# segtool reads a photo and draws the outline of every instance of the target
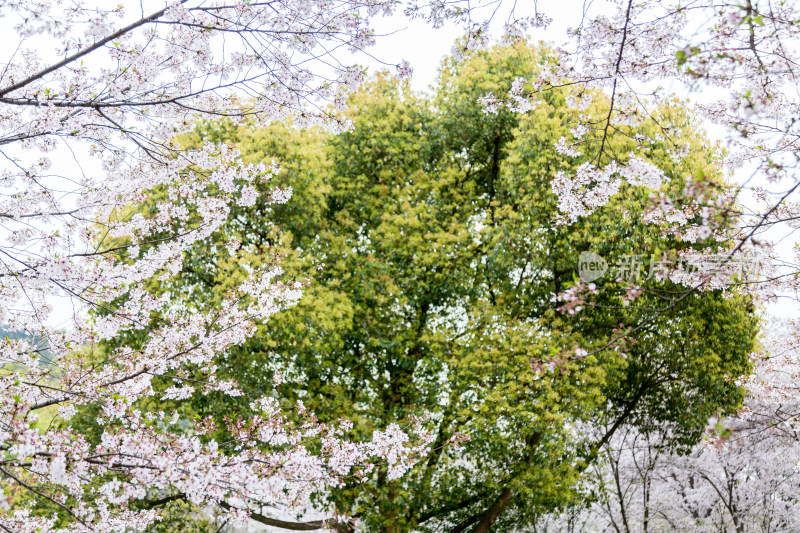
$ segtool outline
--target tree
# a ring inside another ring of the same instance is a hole
[[[556,86],[572,92],[571,100],[579,109],[590,89],[603,89],[610,97],[599,117],[576,119],[575,134],[553,144],[564,152],[593,159],[584,172],[567,173],[559,191],[564,218],[573,224],[617,194],[613,186],[625,180],[625,159],[607,148],[609,135],[655,117],[663,127],[657,138],[670,140],[675,127],[652,113],[663,101],[665,85],[684,94],[696,89],[695,113],[719,132],[727,145],[726,166],[738,174],[739,190],[709,203],[707,193],[691,182],[684,192],[697,202],[676,211],[668,194],[661,201],[663,230],[691,238],[727,240],[721,255],[695,257],[701,273],[684,277],[685,295],[708,287],[743,286],[761,302],[773,302],[780,298],[797,299],[796,245],[792,248],[797,216],[796,75],[797,6],[789,2],[644,2],[599,3],[587,10],[550,70],[532,72],[506,95],[487,94],[484,100],[490,110],[502,107],[526,111]],[[749,388],[749,399],[740,415],[722,421],[719,429],[729,440],[718,439],[713,450],[700,443],[688,460],[659,452],[659,435],[632,433],[635,440],[654,443],[632,451],[628,439],[609,449],[611,466],[602,472],[600,489],[611,486],[616,472],[630,468],[626,481],[636,491],[629,494],[615,490],[605,499],[634,518],[630,529],[646,528],[644,517],[666,521],[671,528],[691,527],[702,530],[795,530],[792,520],[796,491],[793,463],[797,455],[793,419],[795,409],[793,397],[785,396],[787,376],[794,376],[797,319],[793,316],[790,327],[780,327],[783,337],[774,353],[757,357],[756,373],[744,382]],[[654,477],[663,476],[655,500],[630,502],[628,495],[639,497]],[[769,263],[757,276],[742,276],[739,266],[752,261]],[[565,530],[587,519],[587,514],[572,511],[559,523]],[[674,157],[691,156],[692,148],[674,139]],[[597,527],[623,527],[618,513]],[[647,153],[650,139],[644,138],[634,153]],[[663,462],[647,463],[654,456],[681,468],[671,471]],[[687,213],[702,215],[703,222],[688,220]],[[671,498],[676,495],[688,495],[689,501]],[[651,465],[643,472],[636,463]]]
[[[401,477],[384,467],[343,486],[317,493],[316,505],[358,518],[369,530],[394,531],[441,529],[460,531],[510,530],[530,525],[542,513],[572,501],[574,484],[623,423],[642,428],[665,423],[675,427],[669,446],[693,445],[709,416],[736,408],[743,398],[737,379],[747,373],[756,321],[746,296],[711,290],[686,296],[661,313],[652,312],[681,287],[668,278],[600,279],[590,286],[574,276],[580,252],[592,251],[610,259],[662,249],[703,251],[714,242],[691,242],[663,234],[642,216],[651,190],[680,191],[686,175],[723,184],[714,161],[718,154],[693,129],[693,118],[676,102],[661,108],[702,157],[670,160],[669,145],[656,145],[619,196],[589,215],[584,225],[557,224],[558,198],[552,189],[558,169],[581,166],[552,147],[568,131],[575,114],[567,108],[564,92],[552,91],[528,118],[506,108],[487,114],[477,100],[488,91],[508,91],[520,75],[548,64],[551,51],[522,44],[500,46],[445,61],[433,96],[415,95],[405,84],[383,74],[353,96],[347,114],[354,128],[337,136],[279,126],[258,130],[208,122],[184,143],[228,140],[252,164],[273,158],[284,161],[275,183],[294,190],[298,201],[279,206],[264,203],[238,208],[218,240],[191,248],[188,273],[159,288],[212,310],[227,287],[253,265],[281,250],[286,277],[310,282],[298,304],[273,316],[252,340],[218,358],[219,372],[247,390],[265,389],[264,370],[280,372],[285,381],[276,388],[287,406],[300,400],[324,422],[350,418],[361,439],[389,425],[424,418],[436,436],[429,456]],[[232,405],[218,393],[182,403],[187,416],[222,418]],[[620,134],[608,140],[615,151],[627,154],[638,138]],[[553,298],[585,286],[593,296],[553,303]],[[663,167],[665,178],[654,183],[647,179],[652,165]],[[621,345],[616,340],[635,327],[635,341]],[[460,450],[451,444],[452,435],[468,435]],[[655,121],[632,133],[649,134]],[[584,113],[603,112],[601,103]]]
[[[789,322],[776,320],[771,323],[762,349],[753,354],[756,364],[754,374],[747,379],[748,397],[742,408],[727,420],[714,417],[709,421],[705,438],[684,455],[670,453],[665,428],[653,428],[647,432],[626,428],[609,441],[582,488],[596,495],[591,505],[541,517],[538,526],[540,531],[661,531],[667,529],[702,531],[755,531],[764,532],[793,531],[797,529],[800,481],[795,466],[799,443],[796,425],[797,405],[793,380],[797,367],[797,347],[787,341],[786,329],[792,327]],[[573,523],[586,524],[585,529],[573,529]]]
[[[373,43],[370,19],[392,11],[393,2],[349,2],[169,1],[148,14],[142,6],[12,0],[0,2],[8,45],[0,73],[0,149],[2,153],[0,321],[23,336],[5,336],[0,346],[3,368],[0,397],[3,487],[39,507],[17,506],[0,516],[0,527],[7,531],[140,531],[159,516],[157,510],[134,503],[174,489],[196,504],[220,505],[229,520],[248,517],[238,506],[251,501],[288,505],[301,504],[310,492],[338,480],[354,464],[392,455],[399,469],[421,449],[405,446],[407,434],[392,426],[368,444],[341,441],[342,426],[316,424],[310,416],[303,425],[289,426],[269,396],[248,397],[260,417],[228,418],[238,435],[228,444],[198,437],[207,430],[201,421],[182,420],[162,411],[139,411],[136,403],[151,395],[154,376],[181,375],[188,366],[200,374],[202,387],[235,396],[242,393],[215,375],[214,357],[248,338],[257,323],[300,297],[299,284],[277,282],[278,260],[272,257],[226,293],[215,310],[200,314],[163,292],[157,299],[143,289],[182,270],[185,250],[221,231],[232,206],[254,204],[257,184],[269,202],[284,203],[291,193],[265,185],[275,169],[242,163],[226,146],[207,144],[186,152],[172,141],[206,116],[264,124],[291,116],[296,124],[325,124],[335,129],[344,126],[335,109],[364,76],[361,68],[337,63],[336,47],[359,50]],[[90,421],[69,422],[76,413],[94,413],[95,435],[81,435],[75,428]],[[52,325],[53,305],[74,307],[66,329]],[[131,209],[146,197],[161,196],[147,215]],[[147,336],[136,345],[124,342],[144,330]],[[49,350],[50,365],[39,365],[41,350]]]
[[[299,286],[275,283],[277,258],[261,260],[262,269],[218,299],[220,306],[203,314],[166,292],[152,299],[148,291],[183,268],[183,252],[223,231],[233,204],[253,205],[260,180],[273,173],[266,167],[242,165],[224,146],[206,146],[195,152],[181,152],[172,140],[209,115],[266,122],[292,114],[299,125],[317,122],[348,126],[331,115],[324,102],[343,107],[346,93],[362,79],[361,69],[341,67],[332,52],[339,45],[359,48],[370,43],[369,17],[392,6],[379,2],[259,2],[209,3],[178,1],[149,13],[72,2],[68,10],[47,2],[7,0],[1,4],[18,39],[0,73],[1,143],[5,160],[0,216],[8,237],[0,249],[3,260],[0,319],[26,336],[2,343],[4,479],[83,528],[142,528],[156,513],[106,505],[148,496],[142,486],[177,487],[193,501],[214,504],[236,495],[261,501],[267,495],[249,493],[227,458],[210,448],[193,456],[198,439],[131,410],[151,389],[155,373],[186,382],[185,372],[199,373],[197,390],[220,389],[238,393],[233,384],[217,378],[213,360],[252,334],[256,323],[299,297]],[[650,116],[663,107],[662,92],[641,89],[655,77],[721,88],[725,97],[695,110],[727,128],[733,145],[726,160],[731,167],[751,164],[780,191],[754,190],[763,207],[752,216],[739,208],[733,194],[712,194],[719,182],[690,180],[685,188],[664,197],[645,220],[660,221],[667,238],[683,239],[684,260],[711,262],[706,254],[720,252],[728,267],[745,252],[769,257],[774,252],[762,237],[766,229],[796,220],[796,112],[794,39],[800,18],[792,4],[768,1],[739,3],[698,1],[685,4],[612,2],[612,17],[585,12],[575,44],[549,62],[549,68],[519,72],[502,113],[530,109],[545,91],[561,95],[580,110],[589,94],[596,100],[589,122],[577,112],[564,136],[547,142],[575,160],[558,160],[556,188],[563,221],[578,224],[633,187],[665,180],[671,164],[663,155],[691,162],[705,155],[704,146],[673,138],[672,114]],[[754,281],[730,274],[682,270],[674,274],[687,288],[651,313],[643,301],[619,333],[601,340],[576,327],[583,343],[561,366],[543,356],[539,363],[572,371],[569,365],[590,366],[609,349],[643,337],[660,351],[654,325],[679,313],[705,290]],[[389,453],[384,446],[360,447],[340,442],[333,427],[323,428],[333,450],[356,453],[342,462],[313,460],[320,470],[291,478],[288,501],[299,501],[322,485],[338,482],[343,464]],[[43,415],[39,429],[30,425],[49,408],[68,420],[76,410],[103,410],[103,448]],[[425,11],[412,4],[409,14],[425,16],[436,26],[446,17],[473,22],[470,10],[439,1]],[[61,295],[78,307],[66,331],[47,325],[55,297]],[[795,290],[797,277],[791,268],[788,276],[766,274],[755,287],[767,298],[784,289]],[[570,312],[595,301],[588,282],[556,295]],[[45,154],[60,147],[85,163],[84,151],[97,157],[98,168],[70,169]],[[733,316],[714,302],[695,338],[705,338]],[[3,520],[7,528],[51,527],[56,518],[21,514]],[[509,91],[506,84],[484,88],[484,101],[496,107]],[[697,13],[710,22],[696,36],[686,33],[687,21]],[[41,337],[59,366],[38,366]],[[618,151],[612,137],[651,128]],[[131,207],[159,194],[161,199],[146,217]],[[724,361],[722,351],[711,368],[735,374],[744,367]],[[486,27],[478,21],[466,42],[470,46],[482,43]],[[474,183],[490,192],[495,174],[489,166]],[[268,459],[259,445],[240,455],[243,461]],[[265,399],[265,424],[284,424]],[[634,287],[622,292],[632,299],[658,296]],[[718,385],[687,357],[685,369]],[[261,481],[276,480],[273,469],[248,473]],[[27,49],[34,36],[56,54]],[[722,386],[720,400],[735,402],[731,384]],[[319,430],[315,424],[287,433],[296,437]],[[649,147],[670,144],[660,155],[650,162]],[[196,485],[200,478],[232,481],[226,485]],[[269,191],[272,202],[285,201],[288,191]],[[546,23],[537,8],[527,28]],[[678,413],[687,404],[672,400],[666,413]],[[404,438],[393,430],[381,442],[398,443]],[[477,521],[483,528],[495,513],[486,511]],[[175,387],[169,395],[189,394],[188,387]],[[478,137],[477,149],[492,148]],[[171,468],[185,460],[192,468]],[[281,490],[273,498],[287,502]],[[395,448],[406,459],[406,446]]]
[[[682,213],[674,210],[669,196],[661,200],[663,215],[657,217],[667,233],[681,232],[689,239],[720,238],[729,242],[724,255],[726,263],[757,258],[768,261],[779,259],[769,236],[772,231],[790,229],[795,216],[793,199],[797,189],[794,110],[796,105],[793,40],[797,33],[797,7],[786,2],[701,2],[607,2],[586,8],[548,67],[521,77],[509,93],[488,93],[482,98],[488,109],[504,108],[525,112],[535,107],[541,95],[556,88],[570,92],[569,103],[577,112],[591,101],[592,89],[604,91],[603,111],[592,117],[576,116],[571,134],[555,143],[564,155],[588,158],[588,163],[558,182],[559,205],[564,221],[574,222],[605,203],[618,192],[620,183],[628,180],[638,158],[615,152],[607,142],[614,132],[630,131],[644,121],[655,120],[661,127],[652,137],[644,136],[631,153],[646,156],[653,140],[670,144],[672,158],[691,157],[692,147],[681,139],[669,117],[659,116],[657,110],[668,97],[664,84],[678,85],[677,92],[705,91],[691,108],[698,118],[721,129],[726,145],[725,165],[729,169],[748,169],[749,177],[743,175],[738,188],[709,202],[706,189],[689,182],[683,196],[696,199],[694,205],[685,202]],[[795,270],[790,267],[777,271],[767,267],[757,279],[746,279],[754,293],[769,299],[782,292],[795,291]],[[688,292],[743,282],[734,278],[737,267],[720,273],[718,261],[710,260],[698,275],[685,278]],[[702,216],[700,223],[688,223],[688,212]],[[660,169],[652,168],[654,178],[658,180]]]

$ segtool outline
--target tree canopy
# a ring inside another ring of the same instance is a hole
[[[280,256],[284,279],[305,284],[299,303],[272,316],[251,340],[218,356],[218,375],[235,380],[246,394],[238,399],[213,393],[172,402],[182,416],[216,419],[220,429],[228,412],[247,413],[251,395],[273,394],[301,420],[298,402],[325,423],[349,418],[355,438],[367,440],[374,430],[421,419],[436,434],[430,454],[399,478],[389,459],[371,473],[355,474],[342,486],[317,493],[317,508],[355,517],[370,530],[509,530],[531,524],[537,515],[574,502],[576,480],[622,423],[647,429],[656,424],[672,428],[672,448],[693,444],[710,416],[732,412],[744,400],[738,378],[747,373],[757,324],[750,299],[734,290],[687,291],[684,286],[648,272],[650,262],[636,279],[608,275],[593,282],[586,301],[558,303],[554,297],[583,282],[576,275],[578,256],[588,250],[612,262],[628,257],[713,248],[713,243],[665,234],[646,217],[658,191],[678,197],[687,182],[724,184],[717,161],[722,153],[699,133],[696,119],[676,100],[657,109],[660,119],[612,132],[606,149],[623,157],[667,120],[696,156],[675,160],[670,141],[654,142],[646,156],[669,180],[664,183],[621,184],[620,194],[575,223],[559,219],[556,176],[592,162],[560,153],[553,146],[575,126],[577,112],[566,105],[567,91],[544,92],[538,106],[526,116],[504,108],[489,113],[479,101],[486,94],[507,92],[519,77],[544,67],[552,58],[547,48],[521,44],[499,46],[445,62],[430,94],[414,94],[406,83],[384,73],[376,76],[351,97],[347,112],[353,130],[337,135],[279,124],[264,128],[238,127],[223,121],[205,123],[181,141],[190,146],[207,141],[226,142],[239,150],[247,163],[278,162],[282,168],[271,185],[294,190],[291,201],[276,206],[264,194],[251,206],[237,206],[222,231],[187,251],[185,272],[152,289],[181,295],[188,306],[209,310],[251,269]],[[603,96],[596,93],[584,116],[603,112]],[[160,380],[162,389],[187,380]]]

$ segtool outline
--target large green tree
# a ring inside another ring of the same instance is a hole
[[[558,171],[573,171],[587,159],[562,156],[553,145],[575,125],[576,114],[565,106],[566,91],[543,92],[538,107],[524,115],[503,108],[489,114],[477,100],[488,92],[503,96],[517,77],[530,74],[549,61],[546,49],[520,44],[490,48],[466,58],[448,58],[430,95],[414,94],[405,83],[384,74],[374,78],[349,101],[353,130],[338,136],[281,125],[255,130],[219,122],[204,125],[183,142],[222,141],[234,144],[248,161],[278,161],[283,168],[272,183],[293,188],[292,201],[274,206],[264,197],[253,207],[241,207],[224,231],[190,253],[188,270],[152,289],[184,294],[187,305],[206,309],[250,266],[280,257],[286,278],[306,283],[301,303],[274,316],[251,341],[219,357],[220,373],[236,380],[246,392],[277,394],[290,413],[299,400],[321,420],[351,419],[355,439],[392,424],[424,416],[437,435],[431,452],[411,471],[395,480],[387,464],[318,497],[319,508],[354,516],[369,531],[508,531],[526,527],[538,513],[573,502],[575,483],[602,443],[622,424],[671,426],[675,446],[694,442],[709,416],[734,409],[743,400],[737,378],[746,373],[757,320],[745,296],[717,291],[691,292],[662,278],[640,280],[641,296],[630,302],[630,284],[610,277],[600,279],[582,312],[560,313],[552,297],[575,284],[578,254],[589,250],[609,259],[664,250],[705,249],[714,244],[683,242],[640,220],[650,191],[627,184],[609,204],[571,225],[555,223],[559,209],[550,183]],[[649,157],[671,179],[662,188],[667,195],[679,196],[686,178],[722,182],[714,162],[717,154],[698,133],[694,120],[677,104],[658,110],[676,126],[673,135],[692,146],[695,156],[672,161],[667,141],[654,142]],[[247,412],[249,399],[211,394],[174,403],[183,415],[222,419],[230,411]],[[635,133],[655,135],[656,125],[648,122],[611,133],[605,150],[623,155],[638,142]],[[285,377],[279,386],[272,382],[276,371]]]

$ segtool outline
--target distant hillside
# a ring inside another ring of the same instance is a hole
[[[46,337],[39,335],[30,335],[26,332],[19,330],[13,330],[4,325],[0,326],[0,338],[7,338],[13,340],[23,339],[31,341],[32,344],[39,353],[39,365],[50,365],[54,364],[52,357],[52,353],[49,348],[49,344]]]

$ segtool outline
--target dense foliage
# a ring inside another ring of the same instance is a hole
[[[574,302],[554,303],[555,297],[582,283],[576,272],[579,254],[589,250],[611,261],[628,256],[707,249],[713,244],[665,236],[645,220],[645,207],[654,204],[649,187],[625,184],[618,196],[575,225],[559,224],[553,176],[582,164],[553,148],[575,120],[562,92],[550,92],[532,113],[522,116],[507,109],[488,114],[478,101],[483,93],[508,91],[516,78],[549,62],[549,51],[521,44],[493,48],[465,59],[447,59],[431,95],[413,94],[406,84],[383,73],[352,97],[348,111],[354,130],[336,136],[279,125],[257,130],[216,121],[205,124],[183,142],[228,141],[251,163],[280,161],[276,185],[293,188],[293,200],[283,205],[257,204],[236,209],[220,237],[192,247],[186,272],[157,288],[182,294],[188,305],[211,309],[245,271],[280,254],[286,280],[302,280],[306,287],[298,304],[273,316],[252,340],[218,357],[219,374],[236,381],[247,394],[239,399],[218,394],[198,395],[174,405],[184,417],[212,417],[221,429],[228,413],[248,411],[249,394],[276,394],[288,410],[300,402],[324,423],[346,418],[354,422],[353,434],[361,440],[390,424],[422,418],[437,433],[431,453],[401,478],[393,474],[390,463],[316,497],[316,507],[355,517],[370,530],[393,531],[484,528],[515,529],[534,522],[536,515],[573,502],[575,482],[620,425],[671,427],[670,448],[694,444],[709,417],[733,411],[744,400],[738,378],[747,373],[757,323],[747,297],[732,291],[686,292],[683,286],[643,271],[638,279],[598,278],[578,313]],[[671,178],[661,189],[674,194],[690,181],[723,184],[715,159],[720,155],[695,129],[696,123],[677,101],[659,110],[703,156],[673,160],[669,145],[654,145],[648,158]],[[608,149],[625,155],[637,141],[635,133],[652,134],[654,122],[612,135]],[[634,341],[614,342],[626,332]],[[283,376],[281,384],[273,385],[273,373]]]

